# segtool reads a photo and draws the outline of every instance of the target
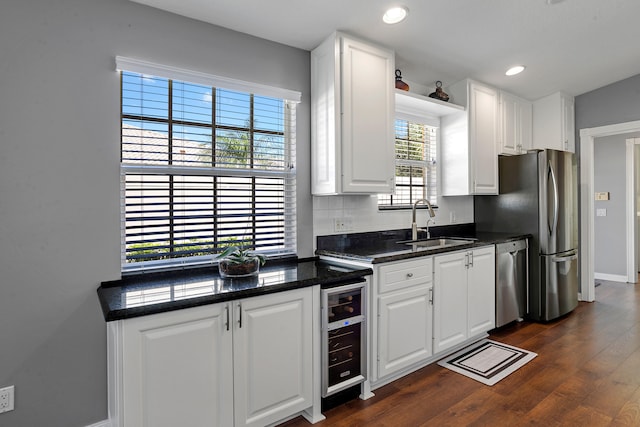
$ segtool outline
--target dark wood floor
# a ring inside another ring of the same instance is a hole
[[[376,396],[366,401],[354,400],[326,412],[327,419],[314,425],[319,427],[336,426],[412,426],[523,426],[528,425],[553,426],[640,426],[640,285],[636,285],[602,281],[596,289],[596,303],[581,303],[573,313],[557,321],[546,324],[524,322],[491,332],[492,339],[536,352],[538,357],[510,376],[490,387],[433,364],[391,384],[375,390]],[[300,417],[281,425],[288,427],[310,427],[308,423]]]

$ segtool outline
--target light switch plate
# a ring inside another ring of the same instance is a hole
[[[605,217],[607,216],[607,212],[606,208],[600,208],[596,210],[596,216],[601,217]]]
[[[605,201],[610,200],[610,193],[608,192],[596,192],[595,195],[595,200],[600,201]]]

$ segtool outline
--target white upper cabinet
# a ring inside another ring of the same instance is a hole
[[[504,91],[500,91],[499,96],[499,142],[498,146],[500,154],[514,155],[523,153],[532,148],[532,103],[527,100],[523,99]]]
[[[454,103],[466,106],[466,111],[445,116],[441,118],[441,138],[442,192],[443,196],[482,194],[498,194],[498,152],[497,148],[498,132],[498,91],[493,88],[471,80],[465,80],[455,84],[448,88],[448,93]]]
[[[557,92],[533,102],[533,148],[544,149],[552,149],[564,151],[575,152],[575,124],[574,97],[561,92]]]
[[[394,149],[395,69],[394,52],[353,38],[342,33],[336,32],[311,52],[312,191],[313,195],[393,193],[394,188],[395,166]]]

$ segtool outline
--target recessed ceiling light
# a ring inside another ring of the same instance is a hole
[[[508,76],[512,76],[520,73],[525,70],[525,66],[521,65],[516,65],[518,66],[514,66],[508,69],[505,74]]]
[[[383,21],[388,24],[393,24],[398,23],[402,21],[407,17],[408,13],[408,8],[400,6],[398,7],[394,7],[387,10],[383,16]]]

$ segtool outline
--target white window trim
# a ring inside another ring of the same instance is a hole
[[[206,73],[170,66],[158,64],[141,60],[117,56],[115,59],[117,71],[127,71],[156,76],[173,80],[177,80],[231,90],[256,94],[261,96],[278,98],[297,103],[301,103],[301,92],[287,89],[274,87]]]

